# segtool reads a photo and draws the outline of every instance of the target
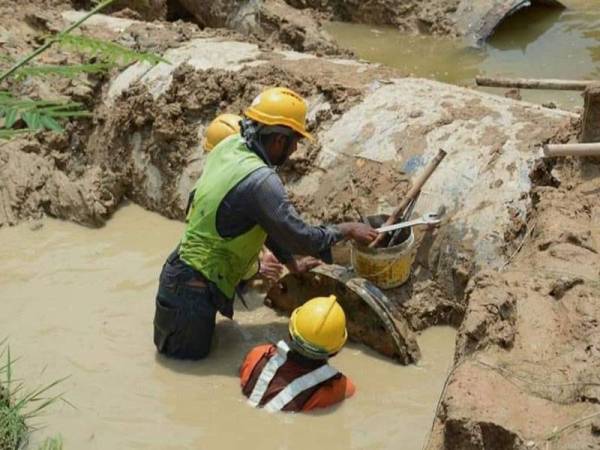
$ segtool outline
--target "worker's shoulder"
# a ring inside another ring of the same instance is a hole
[[[337,374],[322,385],[323,389],[337,391],[337,395],[345,397],[349,397],[355,393],[356,388],[352,380],[341,372],[337,372]]]
[[[259,361],[265,356],[267,356],[274,352],[275,347],[270,344],[264,344],[255,347],[250,350],[247,354],[243,361],[239,371],[242,387],[246,384]]]
[[[248,353],[247,352],[246,359],[251,359],[270,353],[273,348],[274,350],[274,346],[271,344],[264,344],[253,347]]]
[[[252,352],[268,352],[276,347],[272,344],[268,343],[265,344],[263,344],[255,346],[251,351]]]
[[[252,172],[248,176],[240,185],[246,189],[262,191],[280,191],[284,190],[282,181],[277,173],[273,168],[266,166],[257,169]]]
[[[341,373],[339,373],[325,382],[312,394],[303,407],[303,410],[306,411],[318,408],[326,408],[342,401],[346,398],[350,397],[355,394],[356,389],[351,380]]]

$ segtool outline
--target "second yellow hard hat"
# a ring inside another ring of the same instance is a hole
[[[218,116],[210,123],[205,132],[204,137],[204,148],[205,152],[210,152],[216,145],[229,136],[240,132],[240,127],[239,123],[243,118],[234,114],[229,114],[225,113]]]

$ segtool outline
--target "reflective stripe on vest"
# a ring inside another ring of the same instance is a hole
[[[327,364],[318,368],[297,378],[282,390],[265,405],[264,409],[270,412],[280,411],[291,401],[303,392],[314,387],[323,382],[337,375],[338,371]],[[270,359],[264,367],[253,389],[248,401],[251,406],[256,407],[259,405],[277,371],[287,360],[287,354],[289,351],[289,347],[283,340],[278,342],[277,347],[277,354]]]
[[[287,353],[290,351],[289,346],[282,340],[277,343],[277,354],[269,360],[263,369],[257,381],[247,403],[254,407],[257,407],[262,399],[269,385],[278,369],[287,361]]]
[[[297,396],[303,392],[337,375],[338,371],[329,365],[325,364],[317,369],[296,379],[287,386],[264,406],[264,409],[270,412],[280,411],[291,401]]]

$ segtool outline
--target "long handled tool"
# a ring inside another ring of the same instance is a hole
[[[393,224],[399,221],[403,216],[406,209],[419,194],[423,186],[447,154],[443,149],[440,149],[437,155],[433,158],[414,182],[414,183],[402,202],[393,212],[383,225],[385,227]],[[384,238],[386,234],[385,232],[379,234],[375,240],[368,245],[372,248],[378,246]]]

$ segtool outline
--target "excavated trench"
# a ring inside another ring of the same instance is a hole
[[[85,31],[146,50],[160,51],[173,64],[151,68],[140,63],[104,78],[49,84],[31,82],[16,87],[24,93],[76,96],[94,110],[93,120],[70,126],[64,137],[43,133],[0,146],[0,225],[35,221],[0,230],[3,243],[2,291],[7,313],[0,320],[23,356],[24,372],[45,371],[43,380],[72,375],[65,388],[78,411],[63,407],[57,417],[46,418],[74,447],[157,448],[199,447],[212,442],[226,448],[252,441],[264,446],[362,448],[420,448],[426,437],[452,354],[453,330],[428,328],[439,323],[459,327],[454,368],[442,400],[428,448],[546,448],[580,448],[593,442],[589,430],[548,438],[552,431],[594,412],[597,313],[591,300],[598,295],[597,230],[596,165],[553,164],[539,168],[540,143],[576,140],[577,115],[404,75],[410,72],[340,58],[340,47],[314,47],[298,22],[284,24],[273,17],[285,7],[274,1],[269,17],[279,26],[264,32],[199,29],[188,23],[138,22],[139,14],[121,13],[121,19],[97,16]],[[156,358],[150,340],[153,292],[161,262],[178,238],[182,226],[130,205],[113,214],[126,198],[167,217],[181,219],[187,193],[204,165],[198,139],[207,123],[220,111],[240,112],[263,87],[284,83],[310,99],[310,130],[318,136],[318,144],[303,145],[282,174],[299,209],[312,221],[356,220],[363,215],[388,211],[401,200],[410,180],[441,146],[450,154],[418,200],[417,213],[446,208],[447,214],[440,230],[420,235],[413,276],[404,287],[387,292],[391,312],[413,338],[419,331],[421,358],[416,366],[401,367],[354,343],[335,360],[359,385],[359,396],[332,412],[317,416],[266,417],[244,406],[235,381],[236,368],[248,347],[285,334],[285,320],[253,299],[251,312],[237,311],[237,323],[221,321],[213,360],[198,364],[172,364]],[[21,13],[42,20],[50,30],[79,16],[43,11],[26,3]],[[30,25],[2,24],[18,37],[41,32]],[[42,218],[45,214],[103,228],[93,230]],[[289,48],[335,54],[328,58],[318,58]],[[230,434],[231,418],[247,432]],[[13,40],[8,52],[17,53],[24,40]],[[275,432],[256,437],[255,430],[267,426]],[[576,386],[566,393],[551,386]],[[497,392],[511,392],[511,396],[498,400]],[[228,414],[206,414],[208,407]]]
[[[451,363],[455,331],[450,328],[433,328],[419,337],[422,357],[418,365],[400,366],[361,345],[349,344],[331,363],[351,377],[359,388],[356,397],[330,411],[313,414],[268,414],[247,406],[240,391],[237,370],[246,352],[254,346],[284,337],[288,319],[261,305],[263,296],[250,296],[250,311],[236,304],[235,321],[220,319],[217,324],[216,341],[209,359],[201,362],[172,362],[157,356],[152,342],[153,299],[158,274],[166,254],[175,245],[183,227],[180,222],[171,221],[131,204],[120,209],[102,229],[91,229],[51,219],[4,229],[0,233],[0,283],[2,287],[2,311],[0,329],[10,340],[12,355],[19,358],[13,371],[28,384],[46,384],[66,376],[59,389],[73,406],[60,403],[40,420],[47,426],[36,436],[62,434],[66,448],[178,449],[185,448],[238,448],[252,442],[251,447],[269,448],[394,449],[400,441],[408,448],[420,448],[432,423],[436,403]]]

